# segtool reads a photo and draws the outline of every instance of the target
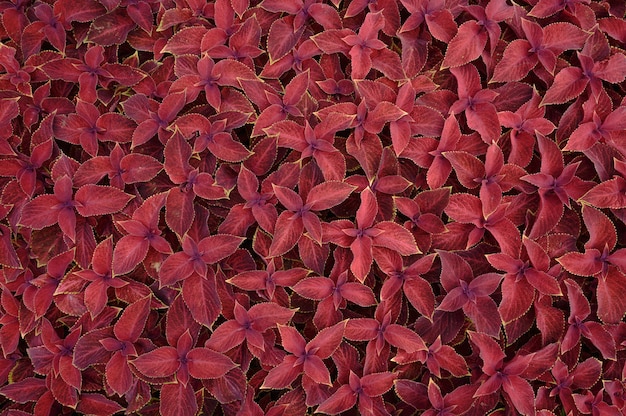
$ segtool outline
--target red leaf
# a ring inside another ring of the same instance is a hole
[[[579,96],[585,89],[589,81],[582,73],[581,69],[577,67],[565,67],[555,77],[553,83],[547,91],[540,105],[561,104],[569,101]]]
[[[437,253],[441,259],[442,267],[440,280],[443,287],[448,292],[459,285],[459,280],[462,280],[468,283],[472,280],[473,276],[472,270],[468,263],[458,255],[451,252],[439,250]]]
[[[236,236],[224,234],[218,234],[216,235],[207,237],[203,239],[198,243],[198,247],[202,254],[202,259],[209,264],[214,264],[233,254],[239,246],[244,240],[244,238]]]
[[[363,393],[370,397],[376,397],[382,395],[391,389],[398,375],[390,372],[382,372],[380,373],[375,373],[366,375],[361,378],[361,386],[363,389]]]
[[[425,280],[421,278],[415,278],[405,281],[403,287],[403,292],[411,304],[418,312],[427,317],[431,318],[434,312],[435,300],[431,285]]]
[[[350,266],[350,269],[358,280],[362,282],[365,280],[370,271],[373,259],[372,254],[372,240],[368,237],[363,237],[361,238],[355,238],[353,242],[351,243],[350,248],[354,256],[354,259]]]
[[[183,28],[172,36],[160,52],[163,53],[170,53],[176,56],[187,54],[195,54],[197,55],[201,53],[201,44],[203,36],[207,33],[207,29],[203,26],[192,26]]]
[[[152,157],[147,155],[133,153],[123,157],[120,162],[121,176],[123,181],[127,184],[141,182],[148,182],[154,178],[163,168],[162,164]]]
[[[124,341],[135,342],[139,337],[143,331],[150,309],[151,296],[148,296],[127,306],[117,322],[114,326],[114,333],[118,340]]]
[[[385,340],[390,344],[409,353],[420,351],[426,351],[427,347],[421,337],[409,329],[397,324],[391,324],[385,329],[384,336]]]
[[[573,372],[573,382],[580,388],[584,389],[591,388],[598,380],[600,376],[601,372],[601,365],[600,361],[596,358],[589,358],[584,361],[578,364]]]
[[[296,356],[288,355],[281,364],[271,369],[265,378],[261,387],[261,388],[282,389],[290,385],[301,372],[302,370],[301,365],[294,365],[297,359]]]
[[[76,203],[76,209],[81,216],[91,216],[111,214],[122,210],[133,197],[133,196],[125,193],[117,188],[87,184],[80,188],[76,193],[74,199]]]
[[[83,162],[76,172],[76,173],[73,179],[74,185],[79,187],[86,184],[95,184],[100,181],[101,178],[112,172],[112,167],[109,156],[97,156]]]
[[[306,358],[303,366],[304,374],[312,379],[316,383],[322,385],[332,386],[329,372],[321,358],[316,355],[311,355]]]
[[[371,56],[372,64],[372,68],[381,72],[388,78],[395,81],[400,81],[407,78],[399,54],[386,48],[376,50],[373,50]]]
[[[174,347],[166,346],[168,347],[160,347],[154,350],[140,356],[136,359],[132,361],[133,365],[143,374],[148,377],[154,378],[159,377],[166,377],[174,374],[180,366],[178,353]]]
[[[342,385],[338,390],[321,404],[316,410],[316,412],[334,415],[344,412],[352,408],[357,402],[358,394],[355,393],[349,385]]]
[[[483,369],[485,373],[491,375],[501,368],[503,360],[506,356],[497,342],[485,334],[471,332],[469,333],[471,341],[478,347],[480,356],[483,361]]]
[[[322,51],[327,54],[331,54],[340,52],[347,56],[349,54],[350,48],[342,39],[347,36],[355,34],[351,29],[330,29],[314,35],[311,39],[317,46]]]
[[[481,297],[476,299],[476,303],[470,302],[465,304],[464,311],[475,323],[477,331],[497,338],[499,335],[502,322],[497,306],[491,297]]]
[[[194,348],[186,355],[188,362],[189,372],[192,377],[199,379],[214,379],[224,376],[228,371],[237,366],[229,358],[222,354],[206,348]]]
[[[117,394],[122,395],[126,394],[132,387],[133,381],[133,375],[129,367],[127,356],[123,355],[121,351],[116,351],[108,362],[105,368],[106,380],[108,384]]]
[[[489,144],[497,142],[498,138],[500,137],[501,131],[500,125],[495,105],[488,102],[474,104],[474,106],[466,109],[465,112],[468,126],[479,133],[484,141]]]
[[[483,51],[486,45],[488,36],[484,26],[479,25],[476,21],[471,20],[464,23],[460,26],[458,32],[448,44],[445,56],[442,65],[443,68],[458,67],[466,64],[478,58]]]
[[[610,323],[618,323],[623,317],[626,312],[626,299],[620,295],[626,288],[626,276],[618,270],[614,268],[609,268],[607,276],[598,280],[597,294],[598,308],[598,316],[603,322]]]
[[[129,33],[137,25],[128,16],[124,8],[117,8],[111,12],[102,16],[96,18],[91,24],[89,31],[86,38],[97,45],[108,46],[116,44],[119,45],[125,42]]]
[[[320,211],[332,208],[346,200],[349,196],[356,188],[346,183],[342,182],[328,181],[315,186],[310,190],[306,201],[313,211]]]
[[[508,394],[515,408],[523,415],[535,415],[535,407],[534,403],[535,401],[533,389],[529,382],[518,376],[509,376],[503,384],[504,391]]]
[[[608,360],[615,360],[616,356],[615,342],[610,333],[606,330],[604,326],[597,322],[586,322],[584,328],[586,333],[585,336],[590,339],[592,343],[601,353],[604,358]],[[614,320],[612,321],[616,323],[618,321]]]
[[[321,300],[327,298],[332,294],[335,287],[331,279],[320,277],[309,277],[298,282],[292,289],[299,294],[299,295],[308,299]]]
[[[122,143],[130,142],[132,138],[132,135],[137,126],[133,121],[117,113],[105,113],[98,117],[96,124],[97,128],[106,130],[98,140]]]
[[[622,53],[617,53],[604,60],[594,65],[594,72],[596,76],[610,83],[618,83],[623,82],[626,76],[626,56]]]
[[[166,416],[194,416],[198,411],[198,406],[192,385],[189,383],[185,385],[181,383],[170,383],[162,385],[160,392],[160,405],[159,410],[161,415]]]
[[[374,246],[384,247],[395,251],[404,256],[421,253],[417,246],[413,237],[409,231],[400,225],[396,223],[388,221],[377,223],[374,228],[382,233],[372,238],[372,242]]]
[[[446,214],[457,222],[464,223],[469,223],[476,224],[482,217],[482,204],[479,198],[469,194],[451,194],[449,205],[445,209]]]
[[[626,180],[618,176],[612,179],[602,182],[597,185],[580,198],[581,200],[588,203],[593,206],[599,208],[609,208],[613,209],[626,208]]]
[[[74,348],[74,365],[81,370],[83,370],[95,363],[99,363],[104,364],[110,356],[110,353],[102,347],[101,341],[114,337],[111,327],[104,328],[95,330],[81,337],[77,342]]]
[[[159,271],[159,278],[161,287],[173,285],[173,284],[190,276],[194,271],[193,263],[188,255],[182,252],[178,252],[169,256],[163,262]]]
[[[609,218],[600,211],[592,207],[583,205],[582,211],[584,223],[587,227],[589,234],[589,239],[585,245],[585,249],[595,248],[597,250],[601,252],[606,248],[610,251],[614,249],[617,242],[617,236],[615,227]]]
[[[304,205],[301,198],[297,193],[290,189],[281,186],[273,185],[273,190],[276,196],[283,206],[289,210],[293,212],[298,212]]]
[[[178,188],[170,188],[166,200],[166,207],[165,218],[166,222],[171,229],[180,236],[182,236],[187,233],[192,224],[195,214],[193,207],[193,202],[196,195],[192,192],[184,192]]]
[[[123,236],[116,244],[113,254],[113,271],[115,275],[122,275],[130,272],[145,259],[151,243],[146,238],[132,235]]]
[[[112,415],[124,409],[120,404],[107,398],[103,394],[85,393],[86,394],[81,394],[80,399],[76,408],[77,411],[87,414],[96,414],[106,416]]]
[[[505,50],[502,58],[495,68],[491,82],[503,82],[518,81],[525,77],[536,65],[538,61],[536,55],[529,52],[531,45],[526,39],[516,39],[509,44]]]
[[[214,273],[212,271],[206,276],[201,276],[196,273],[191,273],[193,274],[184,280],[182,291],[183,298],[195,320],[205,326],[211,327],[220,314],[222,308],[220,300],[216,289]]]
[[[249,169],[257,175],[263,175],[267,173],[274,163],[277,156],[277,138],[273,136],[264,138],[255,145],[252,150],[255,153],[244,162],[244,166]]]
[[[446,159],[449,160],[456,173],[459,182],[465,187],[469,189],[475,188],[479,186],[480,182],[475,179],[482,180],[485,175],[485,168],[482,162],[476,157],[466,152],[454,151],[452,152],[444,152],[443,154]]]
[[[569,272],[578,276],[592,276],[601,272],[602,266],[601,262],[596,260],[600,254],[600,252],[596,250],[589,250],[584,253],[569,252],[556,260]]]
[[[261,332],[263,332],[270,328],[276,327],[277,324],[284,325],[294,316],[296,310],[282,307],[273,303],[258,303],[250,308],[248,312],[250,317],[253,321],[253,328]]]
[[[336,324],[331,327],[322,329],[307,345],[307,350],[314,350],[317,356],[323,359],[330,357],[340,345],[342,341],[348,320],[344,320]]]
[[[6,385],[0,388],[0,393],[2,394],[11,400],[19,403],[36,402],[47,390],[44,379],[29,377],[14,383]]]
[[[341,296],[346,299],[360,306],[366,307],[376,304],[376,300],[374,296],[373,291],[368,287],[360,283],[354,282],[349,282],[341,285]]]
[[[269,30],[267,41],[267,47],[270,59],[270,63],[274,63],[288,54],[295,47],[301,36],[304,28],[295,28],[293,24],[288,23],[288,19],[284,18],[274,21]]]
[[[243,331],[241,325],[234,320],[230,320],[217,327],[212,333],[211,338],[207,341],[206,346],[218,352],[225,352],[241,344],[244,340],[246,336],[245,331]]]

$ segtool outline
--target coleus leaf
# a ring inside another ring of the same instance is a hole
[[[124,409],[120,404],[103,396],[105,395],[90,393],[84,393],[86,394],[81,394],[77,410],[78,411],[88,414],[96,413],[104,415],[112,415]]]
[[[123,209],[126,205],[133,197],[116,188],[87,184],[78,189],[74,197],[76,204],[76,210],[83,216],[92,216],[110,214],[117,212]]]
[[[136,25],[134,21],[122,9],[118,8],[108,13],[98,17],[92,22],[87,36],[89,41],[103,46],[118,45],[124,43],[129,33]]]
[[[45,385],[45,380],[33,377],[29,377],[14,383],[0,387],[0,393],[12,400],[19,403],[35,402],[47,391],[47,387]]]
[[[442,64],[443,68],[452,68],[464,65],[478,58],[486,46],[488,35],[484,28],[475,21],[468,21],[459,26],[457,33],[449,42],[444,60]]]
[[[294,23],[289,24],[292,19],[283,18],[277,20],[271,25],[267,42],[268,51],[271,62],[275,62],[287,55],[296,45],[302,35],[304,26],[300,27],[294,26]]]
[[[582,196],[581,200],[588,203],[593,206],[599,208],[611,208],[613,209],[626,208],[626,197],[624,193],[626,189],[626,180],[620,176],[617,176],[613,178],[596,185],[584,195]]]
[[[329,357],[339,346],[342,341],[347,321],[343,321],[319,332],[317,336],[307,343],[304,339],[293,327],[283,326],[278,326],[284,348],[293,355],[287,356],[282,364],[270,370],[262,385],[266,388],[283,388],[289,385],[302,371],[318,383],[331,385],[330,374],[322,360]]]

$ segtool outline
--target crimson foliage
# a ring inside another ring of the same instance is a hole
[[[6,415],[127,414],[178,416],[201,414],[251,415],[360,414],[486,415],[619,415],[625,413],[626,347],[626,39],[625,3],[618,0],[353,0],[218,0],[210,2],[195,0],[1,0],[0,5],[0,371],[0,406]]]

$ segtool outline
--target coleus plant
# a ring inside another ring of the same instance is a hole
[[[8,415],[131,414],[151,415],[408,414],[481,416],[487,414],[564,415],[618,415],[626,412],[626,145],[626,8],[620,1],[494,0],[231,0],[138,0],[2,0],[0,10],[0,407]]]

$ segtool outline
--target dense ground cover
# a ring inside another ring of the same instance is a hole
[[[124,412],[145,415],[303,415],[312,413],[378,415],[592,414],[623,415],[626,368],[626,199],[625,3],[620,0],[489,0],[366,0],[321,2],[313,0],[162,0],[2,0],[0,35],[0,407],[4,415],[114,414]]]

